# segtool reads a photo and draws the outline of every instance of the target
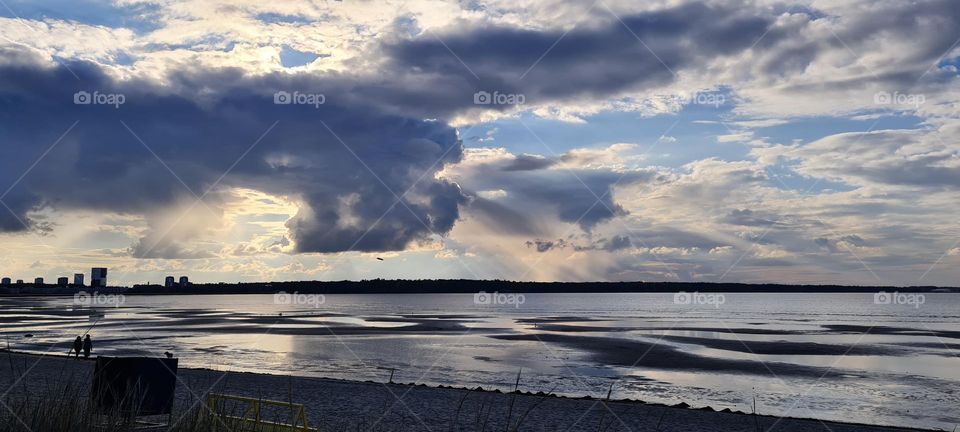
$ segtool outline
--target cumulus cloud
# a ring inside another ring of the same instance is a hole
[[[463,153],[456,132],[445,124],[385,113],[374,104],[361,104],[341,87],[319,78],[278,75],[251,77],[235,69],[184,71],[163,86],[146,79],[118,80],[94,64],[77,62],[62,67],[36,63],[0,66],[2,124],[18,126],[2,130],[5,145],[0,178],[7,184],[16,184],[3,198],[13,212],[0,215],[0,226],[8,231],[23,228],[17,219],[28,220],[31,209],[48,206],[64,209],[97,209],[116,212],[149,213],[159,211],[186,197],[204,197],[204,206],[218,207],[220,199],[213,187],[243,187],[290,198],[299,203],[300,211],[287,225],[299,252],[333,252],[349,250],[401,250],[413,241],[448,232],[458,216],[458,205],[464,200],[457,185],[432,176],[446,164],[458,161]],[[322,105],[275,105],[272,95],[278,91],[327,94]],[[77,92],[124,95],[124,105],[74,104],[73,96]],[[159,244],[148,254],[143,241],[134,247],[135,255],[173,257],[183,250]]]
[[[628,213],[626,209],[614,200],[614,188],[620,185],[626,185],[652,178],[651,172],[638,169],[634,167],[620,171],[624,167],[605,167],[592,165],[596,158],[583,155],[614,154],[632,149],[632,147],[614,146],[605,150],[576,149],[554,158],[530,155],[513,155],[502,149],[481,148],[467,150],[464,162],[446,169],[443,176],[455,181],[468,180],[472,190],[502,190],[505,194],[496,200],[496,205],[481,197],[475,201],[475,210],[492,221],[502,220],[509,226],[531,226],[530,222],[515,222],[539,218],[546,218],[576,225],[587,232],[599,224]],[[533,232],[524,228],[521,232]],[[477,193],[467,191],[471,196]]]
[[[960,184],[960,155],[955,145],[949,144],[960,129],[960,125],[950,123],[937,130],[888,130],[846,133],[829,136],[812,143],[784,151],[780,156],[797,162],[796,170],[804,175],[840,181],[859,186],[865,186],[878,184],[928,188],[954,188]]]
[[[752,14],[739,7],[699,3],[689,3],[663,9],[627,14],[615,18],[598,8],[595,19],[570,29],[526,29],[509,26],[462,23],[411,39],[385,43],[382,49],[393,69],[410,70],[439,79],[445,91],[447,83],[460,88],[464,98],[476,91],[496,91],[506,94],[523,94],[528,103],[539,104],[581,97],[597,100],[614,95],[661,86],[674,81],[678,72],[703,66],[713,59],[738,53],[749,48],[762,36],[769,44],[789,36],[773,26],[774,18],[767,16]]]

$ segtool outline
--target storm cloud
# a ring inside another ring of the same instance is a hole
[[[448,232],[458,217],[458,206],[464,199],[456,184],[434,178],[433,173],[462,158],[462,145],[454,129],[442,123],[384,113],[374,103],[362,104],[348,95],[337,82],[278,74],[251,78],[236,70],[186,71],[163,84],[141,79],[116,80],[96,65],[78,62],[56,67],[36,62],[0,65],[0,139],[4,140],[0,169],[0,181],[13,186],[2,198],[11,211],[0,212],[0,230],[13,231],[36,228],[29,212],[48,206],[63,209],[87,209],[140,214],[158,211],[181,200],[202,197],[206,206],[218,207],[218,187],[244,187],[291,198],[300,204],[300,213],[287,223],[299,252],[401,250],[413,241]],[[275,104],[274,93],[324,94],[323,104]],[[123,95],[123,105],[77,104],[73,99],[78,92],[100,95]],[[141,242],[134,249],[144,257],[158,256]],[[154,245],[173,254],[159,254],[166,259],[177,255],[176,245]]]
[[[383,48],[392,68],[398,70],[414,70],[426,75],[458,78],[475,90],[524,94],[528,104],[582,96],[601,97],[670,83],[681,70],[702,66],[712,59],[749,49],[762,35],[764,44],[772,44],[789,36],[785,31],[772,27],[775,18],[755,15],[736,7],[691,3],[665,9],[615,17],[597,8],[595,22],[570,29],[540,30],[492,26],[482,26],[440,34],[424,34],[415,39],[385,44]]]

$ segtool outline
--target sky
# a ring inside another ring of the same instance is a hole
[[[187,275],[195,282],[454,278],[553,281],[679,281],[872,285],[957,285],[960,260],[960,86],[960,4],[953,0],[657,1],[591,0],[171,1],[1,1],[0,10],[0,274],[17,279],[48,278],[109,266],[111,284],[160,283],[166,275]]]

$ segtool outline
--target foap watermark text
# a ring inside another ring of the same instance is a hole
[[[712,92],[703,92],[701,93],[695,93],[683,99],[684,105],[695,105],[712,106],[716,108],[726,104],[726,98],[724,94]]]
[[[485,91],[479,91],[474,94],[474,105],[523,105],[525,102],[525,94],[520,94],[502,93],[495,91],[492,93]]]
[[[274,93],[274,104],[281,105],[312,105],[317,108],[326,102],[326,98],[324,94],[320,93],[306,93],[295,91],[291,93],[286,91],[278,91]]]
[[[891,293],[882,291],[874,294],[874,303],[878,305],[888,305],[911,306],[918,308],[925,303],[925,297],[923,294],[915,293],[905,293],[893,292]]]
[[[518,309],[525,301],[525,297],[523,294],[505,293],[494,292],[492,293],[488,293],[483,291],[474,294],[474,303],[478,305],[511,305]]]
[[[81,291],[74,294],[74,306],[99,307],[119,307],[125,303],[125,296],[122,294],[104,294],[94,291],[92,294],[85,291]]]
[[[274,304],[279,305],[284,305],[307,306],[317,308],[325,303],[325,296],[322,294],[302,294],[297,292],[289,293],[282,291],[274,294]]]
[[[98,91],[89,92],[85,91],[79,91],[73,94],[73,102],[77,105],[112,105],[117,108],[125,103],[126,99],[125,95],[121,93],[102,93]]]
[[[674,303],[678,305],[704,305],[711,306],[718,308],[725,303],[725,297],[723,294],[715,293],[704,293],[694,292],[690,293],[682,291],[674,294]]]
[[[884,91],[874,93],[874,103],[877,105],[887,105],[910,106],[917,108],[925,103],[926,99],[924,94],[915,94],[895,92],[891,93]]]

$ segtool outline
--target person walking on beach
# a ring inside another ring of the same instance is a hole
[[[83,347],[84,355],[85,359],[89,357],[92,350],[92,342],[89,334],[87,334],[83,342]]]
[[[78,359],[82,348],[83,346],[83,342],[81,338],[81,336],[77,336],[73,343],[73,347],[71,351],[72,355],[75,351],[75,358]]]

